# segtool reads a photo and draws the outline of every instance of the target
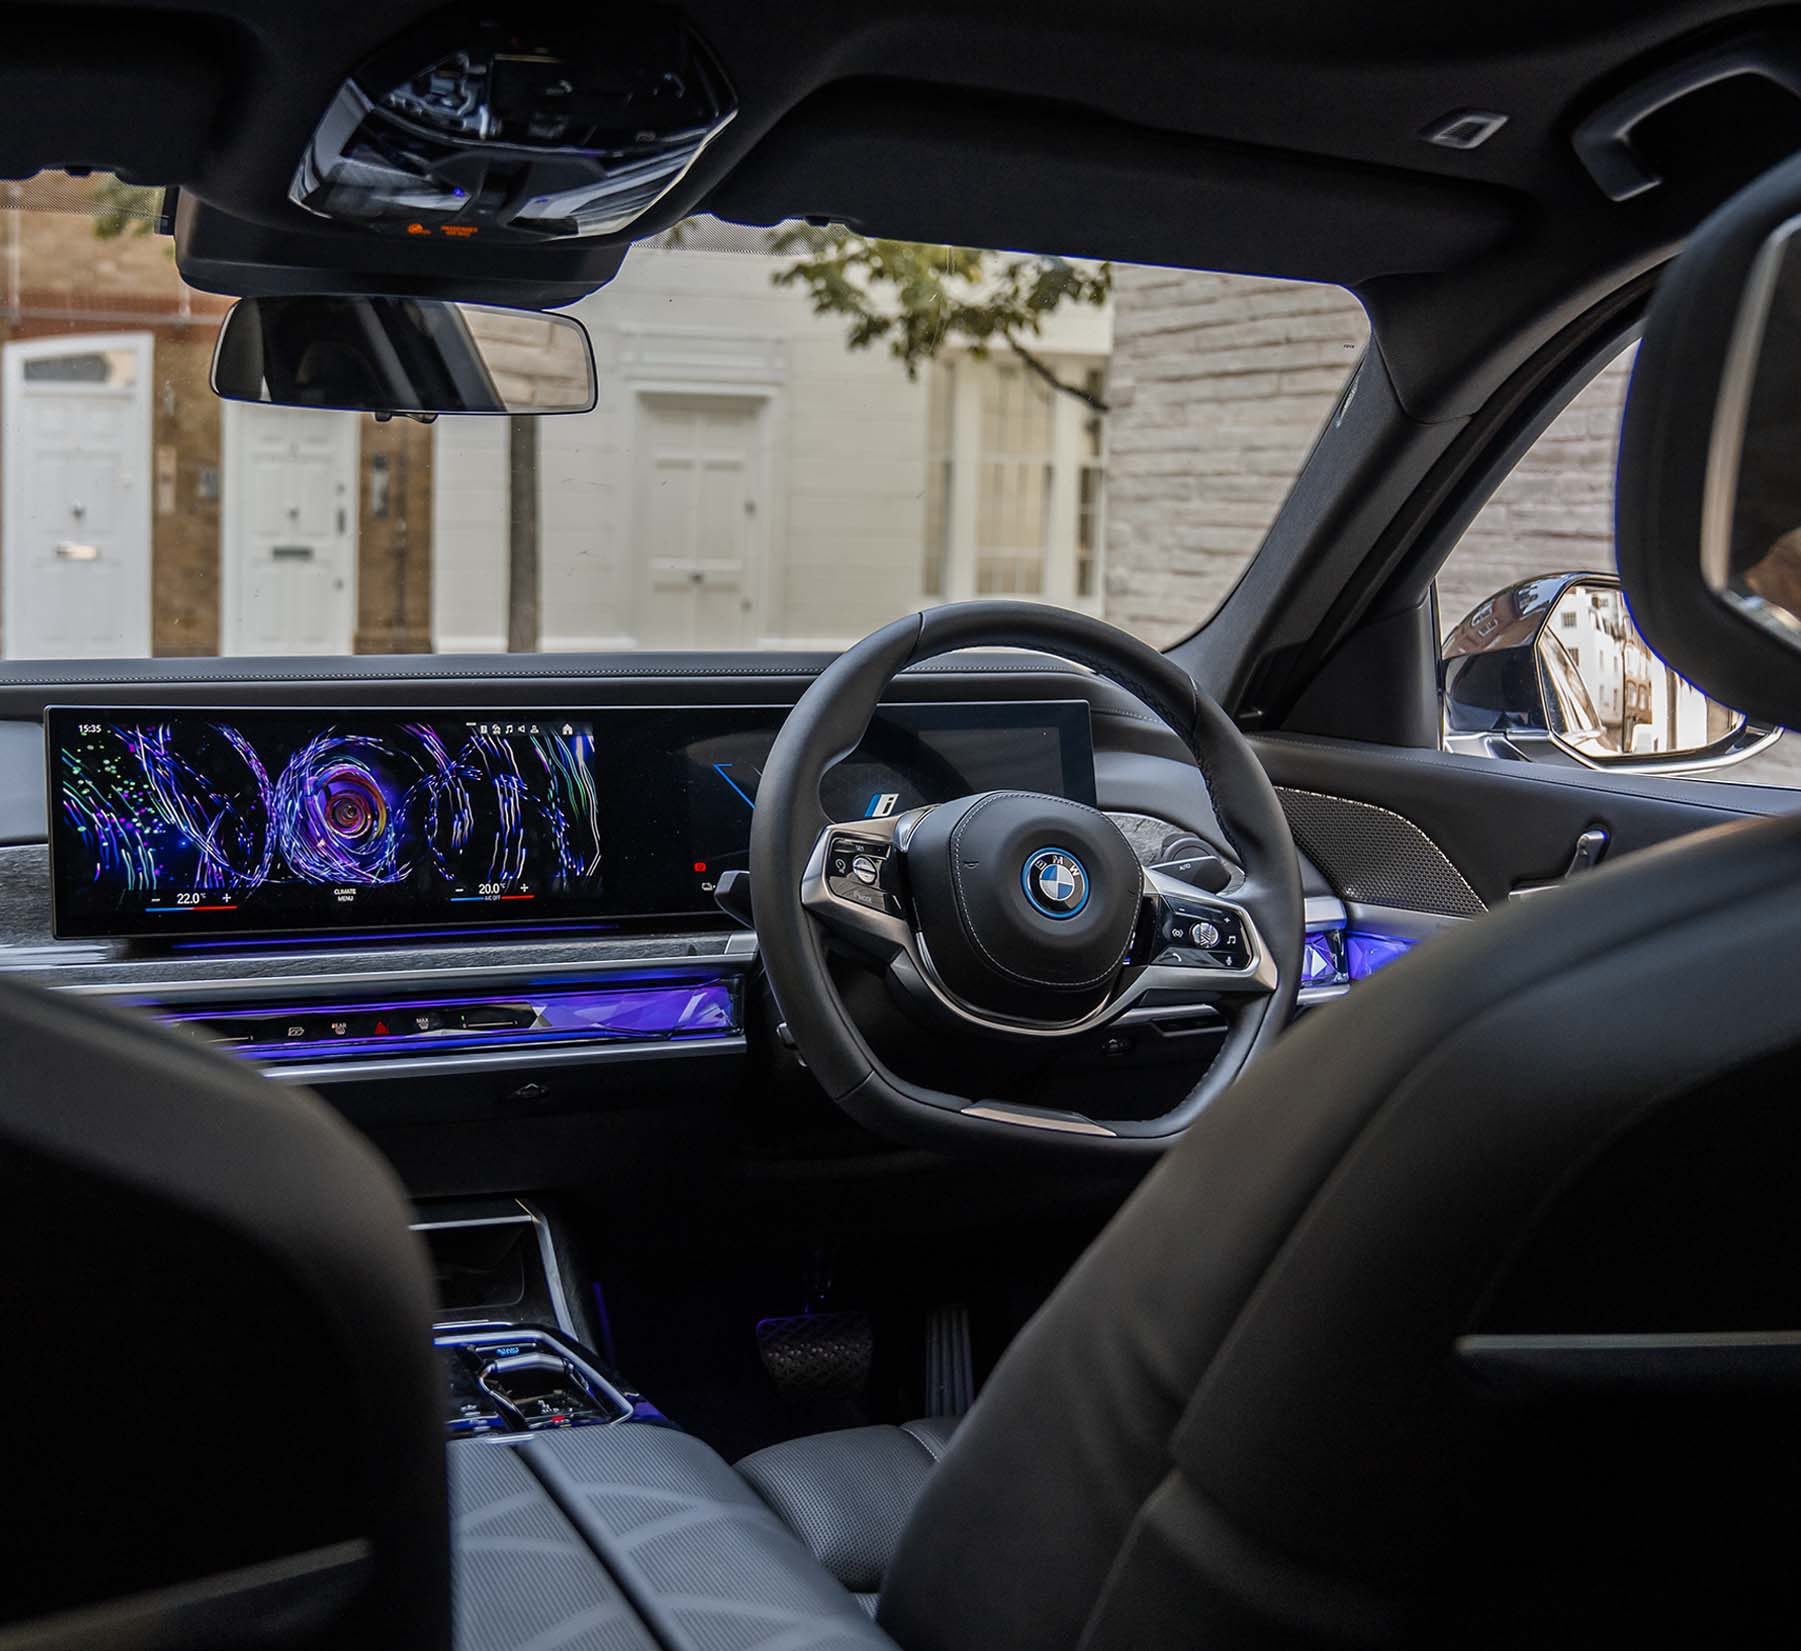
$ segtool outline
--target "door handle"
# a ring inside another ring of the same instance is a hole
[[[1508,891],[1508,900],[1517,900],[1558,888],[1575,876],[1592,869],[1603,858],[1610,843],[1609,833],[1605,827],[1595,824],[1582,831],[1575,840],[1571,860],[1560,877],[1551,880],[1518,885]]]

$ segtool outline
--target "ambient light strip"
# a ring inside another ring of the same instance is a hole
[[[736,980],[711,976],[683,980],[635,981],[571,990],[528,987],[512,993],[276,1005],[161,1013],[164,1023],[240,1056],[260,1062],[318,1058],[324,1048],[351,1058],[589,1042],[664,1042],[693,1038],[714,1038],[740,1030]]]
[[[1307,933],[1304,942],[1301,983],[1303,988],[1342,985],[1365,979],[1410,950],[1418,941],[1411,937],[1375,934],[1358,930],[1333,928]]]

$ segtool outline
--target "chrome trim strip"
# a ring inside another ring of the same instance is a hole
[[[1202,1003],[1172,1005],[1165,1007],[1142,1007],[1130,1009],[1118,1016],[1117,1024],[1123,1025],[1182,1020],[1211,1020],[1222,1026],[1226,1024],[1225,1016],[1214,1005]]]
[[[126,980],[66,985],[55,989],[81,995],[133,997],[167,995],[158,1006],[173,1007],[184,1001],[236,996],[252,1002],[268,997],[281,997],[298,989],[376,986],[388,991],[397,982],[412,982],[438,988],[447,982],[468,980],[482,985],[549,976],[604,976],[670,968],[699,969],[729,967],[735,972],[754,956],[755,936],[746,934],[750,948],[694,954],[652,954],[620,960],[581,960],[559,963],[473,964],[442,968],[311,974],[264,974],[224,979]]]
[[[1346,906],[1336,895],[1315,895],[1306,897],[1304,904],[1304,927],[1309,930],[1343,925],[1347,920]]]
[[[747,1044],[742,1034],[649,1043],[601,1043],[559,1048],[534,1047],[417,1057],[383,1057],[331,1062],[258,1065],[257,1070],[273,1081],[297,1086],[372,1081],[393,1078],[582,1066],[619,1061],[646,1061],[743,1053]]]
[[[580,1346],[583,1340],[576,1328],[563,1287],[554,1241],[547,1220],[536,1206],[522,1198],[517,1201],[536,1231],[540,1261],[544,1272],[555,1321],[558,1327]]]
[[[532,1218],[522,1210],[521,1213],[457,1220],[410,1222],[409,1231],[424,1232],[527,1224]]]
[[[1117,1138],[1115,1132],[1089,1120],[1067,1119],[1040,1114],[1017,1112],[995,1105],[978,1105],[960,1109],[963,1116],[1053,1132],[1112,1138]]]
[[[1340,998],[1348,994],[1350,987],[1349,982],[1340,984],[1308,987],[1301,988],[1297,994],[1297,1004],[1303,1007],[1314,1006]]]
[[[1350,902],[1346,909],[1348,924],[1361,930],[1366,929],[1404,939],[1423,940],[1450,929],[1477,920],[1470,917],[1354,902]]]

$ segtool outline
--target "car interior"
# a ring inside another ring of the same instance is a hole
[[[1801,996],[1781,968],[1801,918],[1801,277],[1801,10],[1721,0],[1367,8],[698,0],[581,9],[555,0],[65,0],[15,6],[0,69],[0,345],[0,1172],[7,1358],[0,1650],[394,1646],[429,1651],[994,1651],[1787,1644],[1800,1617]]]

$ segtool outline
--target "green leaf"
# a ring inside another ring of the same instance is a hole
[[[1010,350],[1042,381],[1103,413],[1106,405],[1081,385],[1065,383],[1031,349],[1028,341],[1041,336],[1045,319],[1063,304],[1104,305],[1111,293],[1111,264],[1085,264],[1059,257],[1007,254],[862,236],[841,225],[792,224],[773,235],[772,250],[795,258],[771,276],[775,286],[803,288],[815,315],[845,319],[847,348],[858,351],[883,342],[911,379],[946,347],[955,346],[983,358],[997,345]]]

